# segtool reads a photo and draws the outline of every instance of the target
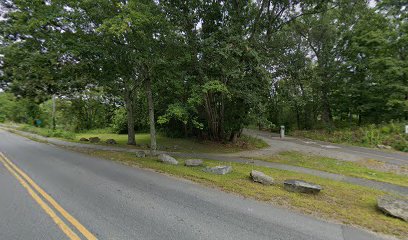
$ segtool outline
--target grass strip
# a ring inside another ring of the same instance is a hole
[[[361,178],[383,182],[385,182],[408,187],[408,176],[406,175],[380,171],[368,168],[357,162],[342,161],[330,158],[318,156],[311,155],[307,155],[297,152],[283,152],[278,155],[270,157],[263,157],[257,158],[260,160],[302,167],[314,169],[332,173]]]

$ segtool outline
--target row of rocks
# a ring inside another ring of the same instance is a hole
[[[214,167],[204,167],[203,171],[215,174],[224,175],[229,173],[233,170],[231,166],[216,166]],[[166,154],[160,154],[158,157],[159,161],[163,163],[175,165],[178,165],[178,161],[174,158]],[[203,166],[203,161],[200,159],[189,159],[185,161],[185,166],[194,167]]]
[[[377,204],[378,208],[383,212],[388,215],[396,217],[408,222],[408,199],[400,198],[393,196],[383,196],[378,199]],[[289,179],[284,181],[283,185],[285,190],[292,192],[304,193],[309,194],[318,194],[323,188],[319,185],[301,180]],[[260,183],[264,185],[270,185],[274,184],[274,179],[262,172],[254,170],[250,171],[250,176],[253,181]],[[232,166],[217,166],[213,167],[205,167],[203,171],[214,174],[223,175],[230,173],[232,170]],[[159,157],[159,161],[169,164],[177,165],[178,161],[174,158],[166,154],[160,154]],[[185,161],[185,166],[194,167],[203,166],[203,161],[200,159],[189,159]]]
[[[289,179],[291,180],[285,180],[284,183],[284,187],[287,191],[304,193],[315,194],[319,193],[322,189],[323,188],[319,185],[299,180]],[[260,183],[264,185],[271,185],[274,183],[274,179],[270,176],[267,175],[262,172],[254,170],[252,170],[250,174],[250,176],[254,182],[256,182]]]
[[[89,139],[87,138],[81,138],[80,141],[86,142],[97,143],[98,143],[102,140],[98,137],[90,137]],[[107,144],[111,144],[113,145],[118,143],[113,139],[108,139],[104,142]]]
[[[319,185],[307,182],[300,180],[284,180],[284,188],[289,191],[293,192],[297,192],[315,194],[319,193],[323,188]],[[267,175],[260,171],[252,170],[250,176],[254,182],[257,182],[266,185],[271,185],[274,183],[274,179],[270,176]],[[227,174],[232,172],[232,166],[217,166],[213,167],[204,167],[203,171],[214,174],[223,175]],[[158,158],[160,162],[174,165],[178,165],[178,161],[174,158],[166,154],[160,154]],[[203,166],[203,161],[200,159],[189,159],[185,161],[185,166],[194,167]]]

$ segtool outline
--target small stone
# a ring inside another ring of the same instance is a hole
[[[113,144],[113,145],[118,143],[113,139],[108,139],[104,142],[108,144]]]
[[[90,139],[84,138],[80,138],[80,141],[88,142],[89,140]]]
[[[395,196],[386,195],[382,196],[377,199],[377,207],[383,212],[388,215],[402,219],[407,222],[408,222],[408,199],[393,197]]]
[[[195,167],[196,166],[201,166],[203,165],[203,161],[200,159],[189,159],[185,161],[185,166]]]
[[[160,154],[158,157],[160,162],[166,163],[169,164],[177,165],[178,163],[178,161],[174,158],[166,154]]]
[[[387,145],[385,145],[385,149],[389,150],[393,148],[392,147]]]
[[[139,151],[135,153],[136,157],[138,158],[142,158],[146,157],[146,153],[143,151]]]
[[[99,143],[100,142],[100,138],[98,137],[90,137],[89,140],[90,142],[95,143]]]
[[[265,185],[272,185],[274,181],[273,178],[267,175],[262,172],[254,170],[252,170],[250,174],[250,175],[254,182],[258,182]]]
[[[307,182],[300,180],[285,180],[284,183],[284,188],[288,191],[295,192],[308,193],[315,194],[319,193],[322,189],[323,188],[319,185]]]
[[[207,167],[203,169],[203,171],[211,173],[220,175],[224,175],[231,172],[232,171],[232,167],[230,166],[216,166],[214,167]]]

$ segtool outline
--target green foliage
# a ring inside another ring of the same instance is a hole
[[[8,93],[0,92],[0,122],[11,121],[21,123],[33,123],[34,119],[41,119],[41,112],[39,107],[36,103],[29,99],[18,99],[12,94]]]
[[[283,125],[290,129],[304,129],[323,128],[333,132],[336,127],[376,124],[393,120],[402,121],[408,119],[408,90],[407,31],[406,10],[399,1],[380,1],[374,9],[364,1],[329,1],[311,0],[303,2],[295,1],[147,1],[143,0],[125,1],[96,0],[92,1],[56,0],[43,5],[43,1],[14,1],[6,21],[0,21],[1,41],[0,54],[2,71],[0,77],[0,85],[17,96],[25,113],[14,117],[5,110],[0,114],[0,120],[15,118],[26,123],[38,117],[43,119],[45,125],[50,125],[50,95],[55,94],[65,100],[58,102],[57,124],[60,128],[78,131],[112,126],[118,132],[128,131],[131,139],[134,130],[145,130],[156,114],[161,130],[172,136],[194,136],[219,141],[235,141],[244,127],[254,122],[263,129]],[[383,140],[374,130],[368,128],[361,138],[362,144],[370,145]],[[394,145],[401,150],[405,140],[403,136]],[[154,107],[147,108],[146,95],[149,100]],[[126,109],[115,112],[118,107]],[[35,110],[34,103],[41,107]]]
[[[35,127],[31,125],[24,125],[17,128],[18,130],[25,131],[41,135],[47,137],[51,137],[67,139],[75,139],[76,134],[72,132],[59,129],[55,130],[50,129],[46,128]]]
[[[306,137],[308,138],[337,143],[342,143],[373,147],[377,147],[377,145],[385,145],[390,146],[396,150],[408,152],[408,134],[405,134],[405,126],[407,123],[392,122],[388,124],[373,125],[375,124],[368,125],[363,127],[359,127],[347,129],[340,129],[330,132],[322,130],[308,131],[295,131],[290,134],[296,136]]]
[[[114,115],[112,121],[111,127],[114,133],[126,133],[127,131],[127,125],[126,114],[126,110],[123,108],[119,108],[115,110]]]

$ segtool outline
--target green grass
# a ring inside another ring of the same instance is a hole
[[[236,144],[207,141],[202,141],[192,138],[171,138],[159,135],[157,135],[158,149],[166,151],[189,152],[214,153],[231,153],[240,151],[257,149],[267,147],[267,143],[260,139],[247,136],[242,136]],[[102,141],[98,144],[103,144],[108,139],[114,139],[118,144],[118,146],[130,148],[135,147],[127,145],[127,134],[120,134],[110,133],[110,128],[92,130],[82,133],[75,133],[58,129],[56,131],[46,128],[40,128],[28,125],[18,125],[17,130],[19,130],[33,133],[47,137],[53,137],[67,140],[77,142],[82,138],[99,137]],[[150,135],[147,133],[137,133],[136,136],[137,148],[143,148],[147,149],[150,142]],[[88,142],[80,142],[84,144]]]
[[[171,138],[157,135],[157,139],[158,145],[159,150],[171,151],[188,152],[217,153],[230,153],[244,150],[248,150],[266,147],[267,145],[264,141],[247,136],[243,136],[237,144],[213,142],[209,141],[200,141],[195,139],[175,138]],[[98,137],[103,141],[107,139],[113,139],[117,142],[119,146],[130,147],[134,147],[127,145],[127,134],[97,133],[81,133],[76,135],[75,140],[78,141],[81,138]],[[150,135],[147,133],[137,133],[136,136],[137,147],[147,148],[150,143]]]
[[[71,140],[75,139],[75,133],[67,131],[61,130],[62,129],[52,130],[52,129],[36,127],[28,125],[19,125],[17,128],[17,130],[34,133],[43,136],[48,137],[61,138]]]
[[[177,166],[164,164],[159,162],[154,158],[136,158],[132,153],[100,151],[94,150],[76,149],[77,150],[91,155],[121,162],[128,165],[132,165],[145,168],[153,169],[157,171],[191,180],[208,186],[217,188],[224,191],[238,194],[247,197],[268,202],[274,205],[284,206],[297,211],[327,219],[335,220],[347,224],[357,225],[370,230],[381,233],[394,235],[399,237],[408,236],[408,224],[401,220],[386,216],[376,209],[376,198],[384,194],[384,192],[379,191],[346,183],[338,182],[318,177],[286,171],[237,163],[225,163],[209,160],[204,161],[205,165],[212,166],[223,164],[233,166],[233,173],[225,175],[215,175],[208,173],[202,171],[202,167],[184,167],[184,159],[178,159],[181,163]],[[285,179],[301,179],[319,184],[325,189],[317,195],[309,195],[305,194],[288,192],[282,188],[282,184]],[[264,186],[260,184],[252,182],[249,177],[249,173],[253,169],[261,171],[271,176],[275,179],[276,184],[272,186]]]
[[[389,172],[385,172],[373,170],[369,168],[363,166],[357,162],[340,161],[335,159],[324,157],[318,156],[306,155],[296,152],[285,152],[272,157],[263,157],[258,159],[265,161],[280,163],[297,166],[309,168],[349,176],[385,182],[408,187],[408,177],[405,175],[401,175]]]

